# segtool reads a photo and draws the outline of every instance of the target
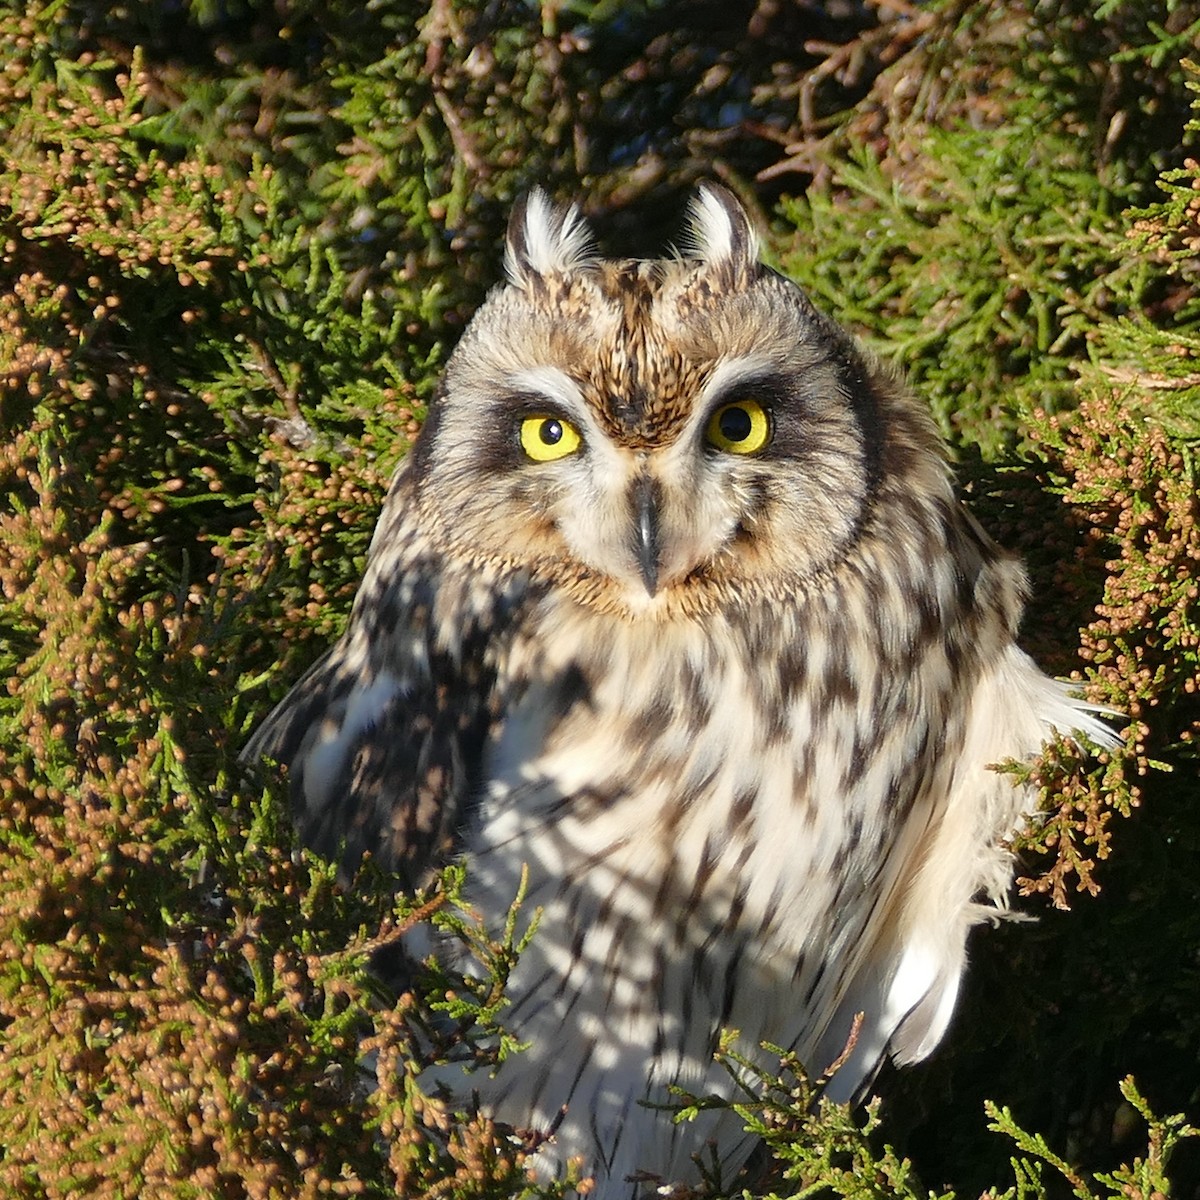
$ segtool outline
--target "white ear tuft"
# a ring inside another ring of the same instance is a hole
[[[565,207],[555,206],[542,188],[536,188],[517,202],[510,217],[505,255],[505,268],[510,282],[517,286],[523,286],[532,278],[568,272],[586,265],[593,259],[591,232],[576,206]]]
[[[735,276],[748,273],[757,265],[759,246],[758,237],[743,206],[728,189],[712,183],[703,183],[690,203],[685,254],[714,268],[731,270]]]

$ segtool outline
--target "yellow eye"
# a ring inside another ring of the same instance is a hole
[[[537,462],[548,462],[558,460],[576,452],[581,447],[581,438],[574,426],[561,418],[546,416],[535,416],[523,419],[520,425],[520,444],[528,457]]]
[[[747,455],[757,453],[769,442],[771,434],[770,420],[766,409],[757,401],[748,399],[737,401],[724,405],[713,414],[707,425],[706,434],[708,442],[718,449],[736,454]]]

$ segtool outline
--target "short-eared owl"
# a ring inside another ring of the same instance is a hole
[[[904,1064],[926,1057],[943,1036],[956,1000],[968,929],[1003,901],[1012,868],[1003,844],[1033,800],[988,764],[1033,755],[1053,729],[1107,736],[1090,709],[1040,672],[1014,642],[1025,587],[1022,569],[987,538],[958,502],[934,426],[922,406],[786,279],[760,265],[750,220],[728,191],[704,185],[693,202],[683,251],[658,261],[608,261],[593,254],[584,222],[535,192],[513,212],[505,257],[508,280],[487,298],[451,358],[422,432],[391,485],[347,631],[267,719],[247,751],[288,765],[297,824],[308,843],[351,867],[366,850],[409,886],[451,856],[465,855],[472,904],[500,920],[528,869],[527,911],[544,909],[539,930],[512,976],[507,1027],[532,1047],[471,1087],[509,1124],[557,1130],[541,1159],[546,1170],[581,1155],[604,1197],[629,1195],[634,1172],[694,1180],[691,1158],[711,1138],[730,1163],[744,1153],[738,1121],[711,1113],[679,1125],[658,1108],[672,1083],[701,1094],[730,1086],[711,1058],[721,1028],[736,1028],[748,1050],[769,1039],[820,1071],[842,1051],[856,1014],[865,1014],[856,1046],[828,1089],[836,1098],[855,1095],[886,1054]]]

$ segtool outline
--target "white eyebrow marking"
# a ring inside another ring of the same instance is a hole
[[[584,408],[584,399],[578,387],[563,370],[552,366],[539,366],[525,369],[515,372],[508,378],[515,389],[536,392],[560,407],[576,410]]]

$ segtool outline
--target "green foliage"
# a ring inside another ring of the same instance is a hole
[[[753,1190],[763,1200],[802,1200],[822,1196],[859,1200],[954,1200],[955,1191],[927,1189],[921,1182],[911,1161],[877,1140],[883,1124],[877,1098],[858,1111],[849,1105],[832,1103],[821,1095],[821,1079],[812,1079],[793,1055],[776,1046],[763,1047],[779,1061],[772,1070],[732,1050],[732,1038],[726,1037],[717,1053],[745,1097],[734,1102],[686,1097],[676,1118],[690,1120],[701,1107],[731,1106],[771,1155],[773,1181],[769,1191]],[[1180,1143],[1200,1135],[1179,1116],[1157,1119],[1129,1077],[1118,1088],[1134,1121],[1146,1125],[1146,1154],[1110,1172],[1083,1173],[1049,1145],[1043,1136],[1025,1131],[1006,1108],[987,1101],[988,1129],[1009,1139],[1015,1150],[1010,1159],[1013,1187],[985,1190],[983,1200],[1045,1200],[1060,1193],[1056,1181],[1063,1180],[1077,1200],[1125,1200],[1129,1197],[1166,1197],[1172,1187],[1166,1171]],[[715,1163],[705,1179],[718,1195],[736,1194]],[[740,1192],[748,1200],[751,1190]]]
[[[1009,1110],[990,1103],[986,1107],[991,1121],[989,1128],[1010,1138],[1021,1155],[1011,1160],[1016,1182],[1014,1187],[1001,1193],[985,1193],[996,1200],[1025,1200],[1026,1196],[1041,1200],[1054,1193],[1044,1179],[1046,1165],[1064,1181],[1079,1200],[1099,1200],[1103,1197],[1125,1198],[1166,1196],[1172,1187],[1165,1171],[1178,1144],[1185,1139],[1200,1136],[1200,1131],[1190,1126],[1179,1116],[1157,1119],[1130,1077],[1120,1083],[1120,1092],[1126,1103],[1148,1127],[1147,1155],[1111,1172],[1096,1173],[1090,1182],[1065,1160],[1051,1149],[1040,1135],[1029,1134],[1015,1122]]]
[[[1132,252],[1121,210],[1148,193],[1155,177],[1143,164],[1157,152],[1147,134],[1155,129],[1162,108],[1151,91],[1123,96],[1142,61],[1159,63],[1169,46],[1189,44],[1158,27],[1142,5],[1111,6],[1119,20],[1099,25],[1068,4],[1047,13],[1020,5],[942,5],[943,39],[932,41],[925,64],[903,63],[904,93],[879,83],[882,129],[860,141],[861,117],[828,141],[827,183],[784,205],[798,232],[782,263],[818,300],[906,370],[953,442],[978,447],[990,458],[1012,449],[1037,408],[1054,413],[1076,407],[1079,367],[1109,353],[1101,330],[1120,319],[1135,320],[1161,302],[1150,254]],[[1097,90],[1096,47],[1123,44],[1127,73],[1114,66],[1106,88]],[[954,62],[954,80],[945,91],[933,88],[929,73]],[[1167,58],[1179,93],[1185,91],[1177,58]],[[914,66],[925,66],[924,85],[913,84]],[[972,95],[975,85],[989,88],[984,104]]]
[[[875,1135],[880,1128],[879,1101],[874,1098],[862,1111],[822,1098],[818,1080],[812,1080],[794,1056],[778,1047],[763,1047],[778,1058],[778,1068],[770,1071],[734,1052],[726,1039],[717,1054],[738,1081],[746,1097],[733,1105],[750,1133],[758,1137],[769,1150],[778,1180],[763,1200],[829,1195],[844,1198],[887,1197],[899,1200],[931,1200],[937,1194],[923,1190],[910,1162],[898,1156],[890,1146],[879,1147]],[[946,1192],[936,1200],[951,1200],[953,1193]]]
[[[788,1056],[774,1072],[728,1056],[745,1087],[733,1106],[763,1146],[745,1178],[712,1182],[747,1196],[1154,1196],[1194,1190],[1200,1173],[1183,1118],[1156,1119],[1127,1073],[1161,1111],[1195,1111],[1200,1034],[1194,784],[1200,727],[1195,440],[1200,429],[1200,183],[1185,66],[1200,12],[1182,3],[888,5],[847,16],[764,4],[731,23],[727,6],[587,3],[213,3],[114,5],[54,0],[0,9],[0,632],[0,1136],[0,1191],[26,1197],[568,1194],[576,1180],[538,1189],[525,1175],[533,1145],[427,1092],[430,1063],[488,1068],[521,1049],[504,1030],[504,981],[537,915],[463,912],[458,868],[425,895],[400,899],[369,865],[349,885],[294,845],[280,797],[245,777],[235,758],[251,726],[343,625],[387,480],[417,430],[448,343],[498,271],[498,242],[509,201],[534,180],[585,203],[619,250],[654,250],[675,234],[680,199],[699,175],[721,177],[766,211],[790,188],[769,248],[822,304],[903,365],[951,434],[976,512],[1029,563],[1034,594],[1026,637],[1037,658],[1129,717],[1123,747],[1094,761],[1063,744],[1009,770],[1042,788],[1045,812],[1023,839],[1026,904],[1041,917],[980,936],[954,1036],[932,1062],[879,1080],[881,1099],[859,1113],[827,1104]],[[475,968],[458,973],[431,958],[393,995],[371,966],[418,927],[462,943]]]
[[[913,384],[927,395],[946,435],[994,454],[1012,442],[1018,429],[1002,406],[1045,407],[1052,411],[1073,407],[1077,362],[1088,353],[1089,332],[1123,286],[1135,304],[1141,287],[1135,262],[1120,257],[1121,233],[1108,214],[1120,201],[1079,160],[1077,135],[1040,128],[1042,117],[1032,110],[998,130],[959,129],[931,131],[925,146],[934,175],[913,192],[897,186],[869,147],[856,148],[838,170],[838,182],[852,195],[819,193],[787,206],[788,215],[804,232],[804,248],[783,262],[819,300],[862,330],[906,368]],[[1029,195],[1031,178],[1046,189]]]

